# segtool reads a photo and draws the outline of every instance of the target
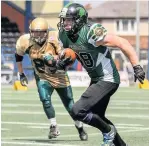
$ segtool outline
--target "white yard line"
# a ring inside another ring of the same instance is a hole
[[[78,145],[72,145],[64,144],[60,144],[54,143],[56,144],[51,143],[53,144],[47,143],[48,144],[43,143],[39,142],[41,143],[37,142],[21,142],[17,141],[19,142],[15,141],[16,142],[10,141],[1,141],[2,144],[6,144],[15,145],[29,145],[42,146],[80,146]]]
[[[130,114],[106,114],[107,117],[111,117],[124,118],[135,119],[133,118],[140,119],[149,119],[148,113],[143,115],[132,114],[134,115]],[[45,113],[41,111],[40,113],[40,111],[36,112],[24,111],[16,111],[6,110],[2,110],[1,113],[2,115],[7,114],[11,114],[11,115],[15,114],[19,114],[24,115],[22,114],[33,115],[33,114],[36,115],[42,115]],[[68,113],[66,112],[58,112],[55,114],[60,115],[68,115]]]
[[[141,126],[145,126],[141,124],[131,124],[127,123],[129,124],[123,123],[117,123],[114,125],[119,126],[136,126],[134,127],[139,126],[140,127]]]
[[[49,127],[49,124],[47,123],[38,123],[24,122],[19,122],[15,121],[11,122],[6,121],[2,121],[1,124],[5,124],[18,125],[26,125],[33,128],[45,128]],[[129,128],[127,129],[132,128],[136,128],[144,126],[145,125],[137,124],[127,124],[123,123],[125,124],[121,123],[117,123],[115,124],[117,128]],[[58,124],[58,126],[63,127],[74,127],[74,124]],[[85,127],[91,127],[91,126],[84,124]],[[32,126],[29,126],[30,125]]]
[[[149,129],[149,127],[145,127],[147,128],[140,128],[129,130],[122,130],[120,131],[119,129],[120,134],[122,132],[123,133],[127,133],[140,131],[148,131]]]
[[[19,94],[24,93],[29,93],[27,92],[32,93],[36,92],[35,93],[38,91],[37,90],[36,88],[26,91],[15,91],[11,89],[13,88],[9,88],[5,89],[7,88],[2,88],[3,92],[2,90],[2,93],[17,93],[15,94],[21,93]],[[128,88],[121,88],[121,86],[117,92],[118,93],[126,93],[124,92],[129,93],[127,92],[134,93],[139,92],[140,94],[143,93],[145,93],[140,90],[137,90],[134,88],[130,90],[130,88],[126,89]],[[146,90],[142,90],[146,92],[148,91]],[[84,87],[83,89],[85,89]],[[122,89],[122,90],[121,91],[121,89]],[[12,91],[9,91],[10,90]]]
[[[26,98],[22,97],[18,98],[13,98],[13,96],[16,96],[14,95],[13,94],[12,98],[8,98],[6,95],[5,97],[1,95],[2,99],[0,100],[5,101],[16,101],[14,100],[21,101],[39,101],[39,97],[37,95],[34,99],[32,98]],[[54,98],[52,98],[52,101],[56,101],[59,100],[60,102],[60,99]],[[21,96],[21,95],[20,94],[20,96]],[[26,94],[26,96],[27,96],[27,95]],[[34,94],[34,96],[35,96],[35,95]]]
[[[128,100],[122,99],[111,99],[111,102],[109,103],[116,104],[125,104],[123,105],[130,104],[138,104],[149,105],[149,100],[145,100],[141,101],[141,99],[138,101],[130,99],[132,100],[130,100],[126,99]],[[34,98],[21,98],[23,97],[17,98],[15,97],[9,98],[6,96],[2,96],[2,101],[8,100],[12,101],[16,100],[21,101],[38,101],[39,99],[39,97],[38,96]],[[59,97],[55,96],[57,97],[52,97],[52,101],[61,101]]]
[[[1,128],[1,131],[9,131],[11,129],[5,128]]]
[[[6,124],[19,125],[42,125],[49,126],[49,124],[47,123],[37,123],[23,122],[16,122],[18,121],[11,122],[5,121],[1,121],[1,124]]]
[[[149,110],[149,107],[136,107],[122,106],[110,106],[107,108],[112,109],[120,109],[127,110],[125,109],[135,110],[133,109],[138,110]]]
[[[32,114],[36,115],[34,114],[38,115],[42,115],[45,113],[41,111],[40,113],[40,111],[36,112],[30,111],[12,111],[8,110],[5,110],[1,111],[1,114],[23,114],[21,115],[25,114],[29,115],[27,114],[31,115],[29,114],[34,115]],[[68,113],[58,113],[60,114],[56,113],[58,115],[68,115]]]
[[[49,124],[47,123],[36,123],[22,122],[16,122],[18,121],[12,122],[2,121],[1,124],[6,124],[19,125],[37,125],[37,127],[40,126],[38,127],[43,126],[48,126],[45,128],[49,128]],[[58,124],[58,126],[63,127],[74,127],[74,124]],[[84,124],[85,127],[91,127],[91,126]]]
[[[50,125],[47,123],[38,123],[24,122],[19,122],[15,121],[11,122],[5,121],[1,121],[2,124],[14,124],[27,125]],[[144,126],[140,124],[130,124],[120,123],[115,124],[118,126],[125,126],[123,125],[130,126]],[[68,125],[68,124],[60,124],[63,125]],[[74,124],[70,124],[69,125],[73,125]],[[85,123],[85,125],[86,125],[86,124]]]
[[[126,90],[128,89],[124,90],[120,90],[120,92],[118,89],[117,93],[129,93],[127,92],[132,93],[138,93],[136,94],[141,93],[139,94],[145,93],[141,91],[149,92],[147,90],[143,90],[142,91],[140,90],[136,90],[135,88],[131,90]]]
[[[38,104],[23,104],[17,103],[19,104],[11,103],[4,103],[0,106],[5,107],[42,107],[42,103]],[[62,104],[54,104],[54,107],[63,107],[65,106],[61,103]]]
[[[139,113],[138,115],[136,114],[131,115],[133,114],[106,114],[107,117],[122,118],[135,119],[147,119],[148,121],[149,118],[148,113],[143,115],[142,114],[140,115]]]
[[[19,104],[13,103],[4,103],[0,106],[5,107],[40,107],[43,105],[41,104],[25,104],[17,103]],[[149,110],[149,107],[135,107],[123,106],[119,106],[119,103],[118,106],[115,106],[111,105],[107,108],[112,109],[130,109],[145,110]],[[65,106],[61,103],[62,104],[54,104],[54,107],[63,107]]]
[[[111,98],[111,103],[126,103],[139,104],[143,104],[147,105],[145,104],[149,105],[149,100],[142,100],[144,101],[138,100],[140,101],[136,100],[127,100],[121,99],[123,100],[118,99],[120,100],[112,99]]]
[[[130,127],[126,126],[116,126],[117,129],[136,129],[141,128],[137,126],[137,127],[132,126],[134,127],[132,127],[128,126]],[[41,129],[47,129],[50,127],[48,126],[27,126],[28,128]],[[74,125],[70,125],[64,124],[66,125],[58,124],[59,127],[74,127]],[[85,125],[84,127],[88,127],[93,128],[90,126]]]
[[[25,139],[23,140],[28,139],[38,139],[36,140],[42,139],[42,140],[46,139],[47,141],[47,139],[48,138],[44,137],[39,136],[41,137],[33,136],[35,137],[29,136],[31,137],[8,137],[2,138],[2,141],[4,141],[4,139],[7,143],[8,141],[7,142],[6,140],[19,139],[17,140],[21,139]],[[127,129],[129,130],[125,129],[127,130],[119,130],[119,133],[128,133],[140,131],[141,133],[141,131],[145,131],[149,130],[149,127],[145,128],[141,128],[135,127],[138,129],[131,129],[133,130]],[[65,134],[58,136],[61,137],[65,137],[63,138],[68,137],[78,137],[78,134],[74,134],[70,135],[69,133],[69,135]],[[101,132],[97,133],[99,132],[95,133],[88,133],[89,137],[100,135],[101,135]],[[65,146],[70,146],[68,145],[62,145]],[[58,146],[62,146],[60,145],[55,145]],[[41,143],[37,143],[35,144],[39,144]],[[75,146],[74,144],[73,146]]]

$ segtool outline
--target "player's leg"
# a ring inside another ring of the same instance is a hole
[[[99,83],[93,84],[84,92],[79,101],[76,102],[73,107],[72,112],[73,117],[81,121],[97,128],[103,133],[112,133],[113,137],[109,140],[111,140],[111,144],[112,146],[112,142],[116,133],[116,131],[114,131],[113,127],[112,127],[103,120],[102,119],[98,114],[94,113],[93,112],[92,110],[95,105],[99,102],[108,94],[113,93],[114,90],[115,92],[118,86],[118,85],[113,83],[101,81],[97,82]]]
[[[121,137],[117,131],[115,137],[115,138],[113,142],[115,145],[116,146],[127,146],[127,145]],[[105,121],[109,124],[114,126],[114,124],[109,120],[105,117],[102,119]]]
[[[57,88],[56,90],[60,97],[62,101],[62,102],[64,105],[66,109],[70,115],[71,117],[71,113],[72,107],[74,103],[72,90],[71,86],[67,86],[69,87],[61,88]],[[75,126],[77,129],[79,133],[79,136],[81,140],[87,140],[88,138],[88,136],[83,127],[83,123],[79,121],[75,121]]]
[[[107,108],[110,98],[111,94],[106,96],[92,109],[94,112],[94,113],[98,114],[104,121],[110,125],[114,125],[113,126],[115,125],[109,120],[105,117],[105,112]],[[116,146],[126,146],[126,144],[122,139],[118,133],[118,131],[115,136],[115,138],[113,142],[115,145]]]
[[[57,137],[60,133],[57,126],[55,115],[55,111],[51,102],[51,96],[53,92],[54,88],[52,87],[48,81],[39,80],[35,83],[37,83],[38,90],[41,102],[42,102],[43,106],[43,108],[48,119],[49,119],[50,125],[50,131],[48,136],[50,139],[53,138]]]

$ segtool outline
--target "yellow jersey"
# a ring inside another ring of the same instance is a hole
[[[23,54],[28,54],[31,60],[32,64],[34,70],[36,75],[38,76],[40,80],[45,80],[49,82],[54,88],[59,88],[66,87],[70,85],[69,79],[67,73],[67,72],[61,70],[57,70],[56,73],[52,74],[49,69],[49,67],[45,65],[43,59],[43,55],[49,53],[53,55],[58,55],[62,49],[59,42],[57,38],[57,32],[55,31],[49,31],[49,34],[47,40],[42,47],[35,42],[30,38],[30,34],[25,34],[21,36],[20,37],[17,41],[16,46],[16,53],[21,56],[25,55]]]

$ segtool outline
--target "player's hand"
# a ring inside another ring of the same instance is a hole
[[[51,61],[55,58],[50,54],[45,54],[44,53],[43,58],[45,62]]]
[[[57,64],[54,62],[56,62],[54,58],[51,54],[44,54],[43,57],[44,63],[48,66],[52,66],[52,67]]]
[[[137,78],[142,85],[145,78],[145,73],[143,69],[140,65],[137,65],[133,67],[134,71],[134,80],[136,83]]]
[[[72,57],[66,57],[66,59],[64,55],[62,56],[61,56],[57,63],[57,68],[61,70],[65,70],[67,66],[68,66],[73,62],[71,58]]]
[[[28,80],[24,73],[18,75],[20,75],[20,82],[22,86],[26,86],[28,84]]]

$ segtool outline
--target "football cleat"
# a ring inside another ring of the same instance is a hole
[[[85,141],[89,140],[88,139],[88,136],[84,129],[82,128],[84,127],[80,127],[80,128],[75,125],[75,126],[77,129],[79,134],[80,140]]]
[[[60,132],[57,125],[53,126],[55,125],[52,125],[51,124],[50,129],[48,137],[50,139],[55,138],[60,135]]]
[[[101,146],[115,146],[113,142],[114,139],[117,131],[116,130],[114,126],[110,125],[111,129],[112,130],[108,133],[103,133],[103,142]]]

